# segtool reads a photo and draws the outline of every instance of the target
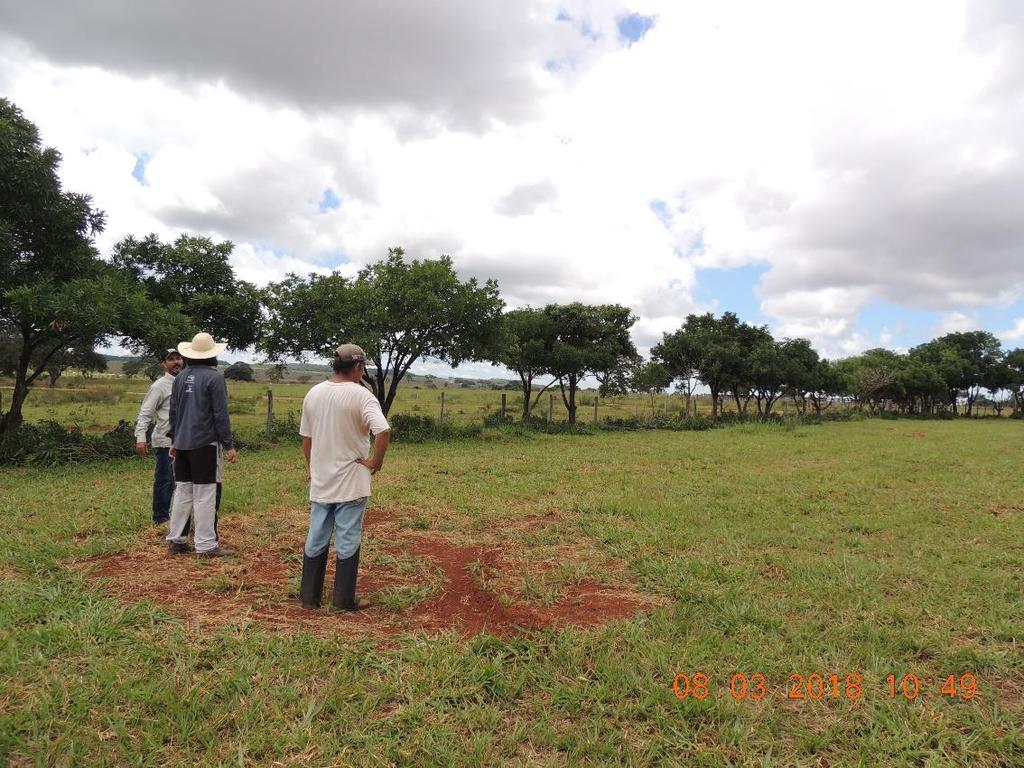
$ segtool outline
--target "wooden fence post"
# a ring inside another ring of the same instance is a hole
[[[547,415],[547,422],[549,425],[552,421],[553,415],[553,395],[549,394],[548,410]]]
[[[266,425],[266,437],[268,441],[272,438],[273,420],[273,396],[272,389],[267,389],[267,402]]]
[[[507,393],[501,393],[501,415],[503,421],[506,416],[507,397]]]
[[[593,422],[596,426],[598,423],[598,416],[599,400],[599,396],[595,395],[594,406],[594,411]]]
[[[439,422],[443,422],[444,418],[445,410],[445,393],[442,389],[440,399],[440,415]]]

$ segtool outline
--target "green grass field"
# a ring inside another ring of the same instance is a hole
[[[148,507],[151,464],[144,458],[56,470],[19,469],[0,472],[0,761],[13,765],[374,765],[1024,766],[1024,594],[1024,480],[1020,471],[1024,440],[1018,421],[926,421],[873,420],[793,429],[760,424],[703,432],[510,437],[395,446],[376,482],[370,517],[390,513],[458,543],[497,538],[528,565],[533,548],[562,545],[585,573],[607,558],[625,564],[616,579],[660,602],[634,618],[591,629],[549,630],[504,638],[447,632],[380,637],[276,630],[251,617],[202,626],[154,600],[125,605],[87,574],[86,558],[153,542]],[[267,545],[305,508],[305,471],[295,446],[246,455],[226,472],[225,522],[244,520]],[[208,610],[214,611],[225,585],[204,586],[205,565],[189,561]],[[676,697],[673,680],[708,676],[707,697]],[[515,523],[539,516],[553,521],[541,538]],[[743,701],[732,698],[730,679],[744,673],[752,688]],[[920,695],[907,701],[899,687],[911,673],[920,679]],[[967,673],[977,678],[977,696],[960,699]],[[847,676],[861,676],[860,699],[848,699]],[[955,675],[956,699],[939,692],[949,675]],[[753,701],[758,674],[765,676],[765,697]],[[805,698],[788,698],[794,673]],[[896,675],[897,698],[890,697],[889,674]]]

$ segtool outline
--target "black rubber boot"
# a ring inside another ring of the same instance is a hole
[[[322,601],[322,594],[329,550],[325,551],[316,557],[303,556],[303,564],[300,589],[300,596],[303,607],[312,609],[321,607]]]
[[[336,560],[336,568],[332,606],[336,610],[354,611],[369,607],[369,601],[361,600],[356,596],[356,588],[360,551],[358,547],[356,551],[351,557]]]

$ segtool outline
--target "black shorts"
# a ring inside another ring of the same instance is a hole
[[[209,445],[200,448],[188,450],[177,449],[174,461],[174,479],[178,482],[190,482],[196,484],[213,484],[217,482],[218,457],[218,445]]]

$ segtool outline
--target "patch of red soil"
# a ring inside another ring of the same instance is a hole
[[[392,557],[423,558],[435,565],[443,577],[436,592],[401,612],[381,605],[359,612],[337,613],[302,609],[296,595],[288,594],[292,580],[299,575],[304,537],[299,516],[291,529],[274,537],[272,546],[250,544],[246,540],[257,521],[235,517],[221,522],[221,534],[229,546],[235,541],[238,557],[202,561],[190,555],[169,555],[163,541],[154,534],[141,547],[88,561],[92,576],[104,580],[105,586],[128,604],[147,598],[183,614],[191,624],[206,625],[251,620],[282,631],[301,629],[332,635],[389,637],[404,633],[453,631],[465,638],[483,632],[503,637],[550,628],[593,627],[637,614],[661,602],[658,598],[616,586],[602,585],[591,579],[565,586],[551,605],[532,604],[486,589],[477,575],[488,572],[501,572],[504,548],[515,545],[458,546],[439,533],[399,530],[392,516],[378,512],[367,520],[367,534],[391,542],[384,550]],[[360,566],[359,593],[372,598],[374,593],[395,585],[420,586],[424,583],[386,563]],[[325,581],[324,604],[329,606],[334,566],[331,562]]]
[[[998,504],[991,504],[990,509],[991,513],[997,518],[1020,513],[1022,511],[1021,507],[1015,506],[1006,506]]]
[[[446,581],[439,594],[416,606],[412,614],[420,628],[429,632],[453,627],[468,636],[484,632],[505,637],[521,632],[571,626],[592,627],[634,615],[651,604],[640,596],[622,588],[604,587],[591,579],[574,585],[553,605],[545,606],[516,603],[504,604],[499,595],[484,588],[473,574],[473,564],[478,562],[483,569],[497,569],[499,550],[493,547],[457,547],[438,536],[424,536],[412,546],[412,553],[433,559],[443,570]]]

